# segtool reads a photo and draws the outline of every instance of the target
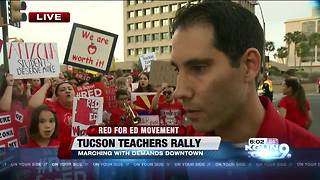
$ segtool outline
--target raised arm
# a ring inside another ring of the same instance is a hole
[[[45,79],[44,85],[33,95],[31,97],[28,103],[28,106],[32,108],[35,108],[41,105],[44,101],[46,97],[46,94],[48,90],[51,86],[51,80],[49,79]]]
[[[7,85],[5,90],[4,93],[0,99],[0,110],[2,111],[9,112],[11,110],[12,98],[12,93],[14,81],[13,76],[10,74],[9,73],[5,74],[5,76]]]
[[[167,86],[166,82],[165,84],[164,82],[161,87],[157,92],[157,93],[154,97],[152,101],[151,108],[152,106],[152,110],[156,111],[158,108],[158,104],[161,93]]]

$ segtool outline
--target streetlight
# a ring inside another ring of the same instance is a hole
[[[266,41],[265,32],[266,31],[265,28],[265,22],[262,9],[260,3],[258,2],[254,2],[253,6],[254,5],[258,5],[260,10],[261,15],[263,24],[263,28],[264,42],[262,54],[262,59],[264,63],[266,63],[265,60],[265,45]]]

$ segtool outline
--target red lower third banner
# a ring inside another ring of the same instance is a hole
[[[182,136],[186,135],[187,131],[185,127],[181,126],[135,126],[131,127],[119,126],[90,126],[87,130],[87,135],[92,136],[119,136],[123,135],[126,136],[130,135],[149,136],[178,136],[176,135]]]

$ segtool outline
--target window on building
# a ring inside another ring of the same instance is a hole
[[[160,24],[159,20],[155,20],[154,22],[153,20],[153,27],[159,27],[160,25]]]
[[[143,42],[143,36],[142,35],[138,35],[137,37],[136,35],[136,42],[140,43]]]
[[[170,24],[173,24],[174,18],[170,18]]]
[[[128,24],[128,30],[134,30],[135,28],[134,29],[134,24]]]
[[[194,0],[194,1],[189,2],[192,4],[198,4],[200,2],[198,0]],[[241,4],[241,1],[240,2]]]
[[[187,2],[183,3],[182,4],[181,2],[180,7],[183,7],[187,5]]]
[[[167,19],[163,19],[161,24],[163,25],[161,26],[168,26],[169,24],[169,20]]]
[[[134,11],[130,11],[129,13],[128,11],[128,16],[129,18],[133,18],[134,16]]]
[[[155,41],[159,41],[160,40],[160,36],[159,33],[154,33],[156,34],[152,34],[152,39]]]
[[[151,23],[152,22],[149,21],[145,22],[145,28],[151,28]]]
[[[134,5],[135,4],[135,0],[129,0],[128,3],[128,5]]]
[[[161,48],[161,52],[164,53],[169,53],[169,47],[167,46],[162,46]]]
[[[134,36],[129,36],[128,39],[128,43],[134,43]]]
[[[146,54],[147,53],[151,53],[152,52],[152,48],[150,47],[146,48],[144,48],[144,53]]]
[[[137,23],[137,29],[143,29],[143,23],[141,22],[142,23]]]
[[[146,3],[151,2],[153,1],[151,0],[145,0]]]
[[[145,15],[150,15],[151,13],[151,9],[149,8],[147,9],[145,9]]]
[[[168,32],[163,32],[165,33],[161,33],[161,39],[167,40],[170,39],[169,34]]]
[[[137,17],[139,17],[143,16],[143,10],[137,10]]]
[[[152,50],[153,51],[151,52],[160,53],[159,48],[160,47],[153,47]]]
[[[142,55],[143,53],[143,49],[142,48],[138,48],[137,50],[136,48],[136,54],[138,55]]]
[[[309,35],[310,35],[315,32],[316,28],[316,22],[314,21],[306,21],[308,22],[303,22],[302,25],[302,32],[308,36]]]
[[[169,6],[162,6],[162,13],[166,13],[169,12]]]
[[[154,7],[153,10],[153,14],[159,14],[160,12],[160,8],[158,7]]]
[[[134,51],[135,53],[134,49],[128,49],[128,56],[134,56],[135,55]]]
[[[143,2],[143,0],[138,0],[137,3],[138,4],[142,4]]]
[[[151,34],[148,34],[144,35],[144,41],[151,41],[152,39]]]
[[[172,4],[171,7],[171,11],[177,11],[178,7],[178,5],[176,4]]]

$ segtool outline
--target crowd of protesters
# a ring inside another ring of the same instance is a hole
[[[71,136],[73,103],[74,98],[77,94],[77,88],[86,86],[96,83],[100,83],[106,91],[105,93],[103,111],[103,124],[114,126],[133,125],[127,115],[128,111],[124,105],[128,104],[136,115],[158,115],[162,125],[183,125],[184,113],[181,103],[173,98],[174,86],[169,86],[163,83],[161,88],[157,88],[149,83],[149,73],[143,72],[124,73],[120,70],[107,74],[98,73],[93,75],[84,71],[73,73],[69,71],[60,72],[59,77],[46,78],[22,79],[14,79],[12,75],[8,73],[3,73],[0,89],[0,113],[10,113],[14,116],[17,111],[23,115],[24,119],[28,126],[26,132],[25,142],[19,142],[20,147],[57,147],[60,140],[65,137]],[[140,107],[131,101],[131,93],[147,93],[152,91],[157,96],[152,104],[158,104],[148,108]],[[134,89],[134,82],[138,88]]]

